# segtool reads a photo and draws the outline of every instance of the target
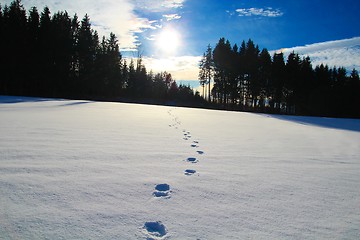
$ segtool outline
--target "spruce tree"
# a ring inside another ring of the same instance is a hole
[[[282,105],[284,101],[283,90],[285,82],[285,67],[284,56],[282,52],[278,53],[275,53],[273,57],[272,70],[272,79],[273,87],[270,94],[272,96],[270,105],[274,110],[275,112],[279,113],[281,110]]]
[[[265,101],[268,99],[270,90],[272,86],[271,77],[271,67],[272,63],[270,54],[266,48],[264,48],[261,52],[259,58],[259,64],[258,75],[260,87],[260,89],[261,87],[259,99],[260,97],[260,106],[263,110],[265,106]]]
[[[202,85],[203,89],[203,96],[205,99],[204,89],[204,85],[207,84],[208,86],[208,101],[211,102],[211,80],[213,76],[213,62],[212,49],[210,45],[211,44],[209,44],[205,53],[204,53],[202,58],[200,62],[200,68],[199,75],[200,85]]]

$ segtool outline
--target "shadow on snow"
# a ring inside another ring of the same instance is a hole
[[[45,98],[33,97],[13,96],[8,96],[0,95],[0,104],[3,103],[8,104],[23,103],[27,102],[31,103],[31,102],[35,103],[36,102],[55,101],[63,101],[66,103],[58,105],[60,107],[72,106],[77,105],[86,104],[92,102],[90,101],[83,101],[69,100],[63,99]]]
[[[337,129],[344,130],[360,132],[360,119],[338,118],[316,117],[304,116],[300,116],[278,115],[266,115],[269,117],[275,118],[281,120],[294,122],[299,124],[308,125],[318,126],[320,127]]]

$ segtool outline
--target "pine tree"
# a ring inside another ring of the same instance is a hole
[[[70,76],[69,76],[72,83],[72,85],[71,89],[72,93],[70,94],[74,95],[75,94],[73,91],[75,87],[74,86],[74,82],[78,82],[79,74],[79,59],[78,44],[79,34],[80,24],[78,20],[77,14],[75,14],[71,21],[71,34],[72,40],[71,53],[72,51],[70,70]]]
[[[261,88],[257,73],[259,62],[259,55],[260,51],[258,46],[257,45],[255,46],[254,42],[250,39],[249,39],[246,45],[246,49],[244,58],[245,58],[244,64],[245,70],[245,74],[247,74],[248,89],[247,94],[248,92],[247,98],[251,100],[251,106],[256,108],[257,104],[257,99],[260,94]]]
[[[41,67],[40,72],[38,95],[50,97],[51,81],[53,74],[53,64],[52,31],[50,11],[48,7],[45,7],[41,13],[40,16],[39,40],[39,42],[41,47],[39,52],[40,62]]]
[[[354,84],[356,85],[360,84],[359,74],[358,71],[354,68],[351,73],[350,76],[350,81]]]
[[[202,58],[200,62],[200,68],[199,75],[200,85],[202,85],[203,89],[203,96],[205,99],[204,89],[204,85],[207,84],[208,84],[208,101],[211,102],[211,80],[213,76],[213,62],[212,49],[210,45],[211,44],[209,44],[205,53],[204,53]]]
[[[314,74],[313,69],[310,58],[309,56],[303,58],[300,64],[300,71],[299,75],[297,88],[296,93],[297,93],[296,98],[296,108],[297,114],[305,114],[309,112],[309,104],[311,104],[309,100],[309,97],[311,93],[312,87],[314,80]]]
[[[285,67],[284,56],[282,52],[280,53],[275,53],[273,57],[272,70],[272,79],[273,87],[270,94],[272,96],[270,104],[274,111],[278,113],[280,112],[284,101],[283,90],[285,82]]]
[[[97,83],[98,79],[94,78],[94,65],[96,57],[96,51],[99,41],[97,33],[91,29],[90,19],[87,13],[82,20],[81,23],[78,35],[78,39],[77,48],[79,60],[79,78],[80,84],[77,90],[80,94],[85,96],[89,96],[93,95],[97,88]]]
[[[69,92],[71,87],[70,77],[72,61],[72,44],[73,46],[72,25],[71,20],[67,12],[59,12],[53,15],[51,22],[52,29],[56,29],[52,34],[52,61],[52,76],[53,80],[52,89],[52,96],[55,97],[66,96],[70,96]]]
[[[231,60],[229,57],[232,51],[230,42],[224,38],[221,38],[214,49],[213,53],[214,69],[214,94],[216,94],[219,102],[222,104],[227,105],[228,101],[229,93],[229,84],[231,65]]]
[[[200,68],[198,78],[201,86],[202,86],[203,91],[202,95],[204,99],[205,97],[205,85],[207,82],[205,66],[206,62],[206,56],[204,52],[202,59],[200,60],[199,67]]]
[[[40,16],[36,7],[30,9],[27,26],[28,50],[28,61],[26,65],[28,66],[28,72],[29,74],[28,83],[26,84],[27,94],[30,95],[36,96],[38,86],[39,86],[38,82],[40,77],[41,67],[41,60],[39,54],[41,50],[41,46],[39,40],[40,20]]]
[[[24,37],[24,32],[26,35],[27,29],[27,21],[26,12],[20,0],[15,0],[10,4],[9,8],[5,7],[4,12],[4,26],[6,33],[2,37],[5,41],[6,45],[3,49],[2,55],[5,59],[5,80],[6,79],[5,87],[9,94],[21,95],[25,93],[25,87],[27,76],[26,68],[24,67],[27,62],[27,56],[23,54],[27,52],[27,46],[26,37]]]
[[[261,52],[259,58],[259,64],[258,75],[260,87],[261,88],[260,95],[260,105],[262,109],[265,107],[265,101],[268,99],[270,90],[272,86],[271,77],[271,67],[272,63],[270,54],[266,48],[264,48]]]
[[[299,55],[293,52],[289,54],[286,65],[286,77],[284,87],[284,96],[286,100],[286,105],[287,113],[291,113],[294,114],[296,109],[295,107],[296,105],[296,99],[298,94],[297,91],[299,87],[299,80],[300,70],[301,64]]]

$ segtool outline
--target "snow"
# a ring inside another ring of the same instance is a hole
[[[1,96],[0,104],[0,239],[360,239],[360,120],[285,116],[134,104],[13,97]]]

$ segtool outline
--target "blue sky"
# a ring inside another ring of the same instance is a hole
[[[304,0],[300,1],[278,0],[269,1],[243,0],[228,0],[224,1],[212,0],[202,1],[198,0],[192,1],[183,1],[183,6],[178,8],[173,9],[169,12],[173,14],[178,14],[180,18],[163,24],[172,25],[183,33],[186,47],[177,54],[200,54],[210,42],[214,46],[220,37],[226,37],[233,43],[241,43],[242,40],[252,39],[262,47],[266,47],[270,50],[300,46],[309,44],[344,39],[360,36],[360,28],[357,26],[360,21],[360,1],[354,0],[333,1],[315,0],[310,1]],[[140,11],[138,16],[143,16],[155,20],[159,19],[159,13],[144,14]],[[140,38],[143,42],[145,51],[151,54],[151,47],[147,48],[148,41]],[[150,30],[144,34],[156,34],[158,29]]]
[[[189,0],[91,0],[73,1],[51,0],[22,0],[23,5],[28,9],[33,6],[37,6],[40,12],[46,4],[53,13],[60,10],[66,10],[72,15],[76,12],[81,19],[85,14],[89,14],[93,27],[102,35],[108,35],[112,30],[117,36],[124,56],[136,57],[141,54],[148,69],[152,69],[156,72],[166,70],[172,73],[176,80],[197,80],[198,66],[199,59],[209,43],[214,47],[220,37],[225,37],[233,44],[250,38],[262,48],[266,48],[273,52],[281,49],[285,52],[294,51],[310,56],[314,64],[325,63],[331,65],[344,66],[350,69],[354,67],[360,70],[360,28],[358,24],[360,20],[360,1],[356,0],[295,0]],[[165,32],[174,32],[169,39],[161,39]],[[12,0],[2,0],[1,5],[9,4]],[[163,50],[172,47],[172,51]]]

